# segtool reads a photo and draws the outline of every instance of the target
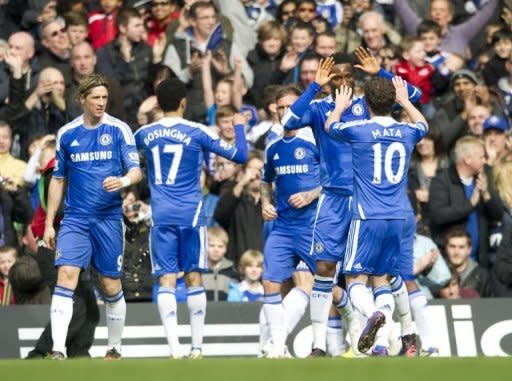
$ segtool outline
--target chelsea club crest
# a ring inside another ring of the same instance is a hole
[[[299,147],[295,149],[294,154],[295,159],[300,160],[302,160],[305,156],[305,152],[304,148],[300,147]]]
[[[362,105],[358,103],[357,103],[353,105],[351,109],[353,115],[358,116],[362,116],[364,111]]]
[[[112,143],[112,138],[110,134],[104,134],[100,136],[100,144],[104,146],[108,145]]]

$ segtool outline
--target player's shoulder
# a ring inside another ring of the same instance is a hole
[[[83,115],[80,115],[60,128],[57,133],[57,142],[60,143],[65,135],[71,131],[83,125]]]
[[[134,143],[134,139],[132,131],[128,124],[117,118],[106,113],[105,112],[103,119],[103,124],[117,128],[122,134],[125,139],[128,143]]]

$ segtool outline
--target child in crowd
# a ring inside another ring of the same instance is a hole
[[[435,22],[431,20],[423,20],[418,27],[417,32],[418,38],[422,41],[423,45],[426,55],[425,60],[429,63],[433,65],[438,70],[444,63],[446,59],[449,55],[443,52],[439,49],[441,41],[442,33],[441,27]]]
[[[89,13],[89,33],[91,44],[96,51],[113,40],[117,37],[118,31],[116,20],[119,9],[122,4],[122,0],[100,0],[100,10],[93,11]]]
[[[212,126],[218,108],[222,106],[232,106],[237,110],[246,115],[249,128],[258,122],[258,116],[256,108],[252,105],[244,104],[242,99],[248,90],[242,75],[242,61],[239,59],[235,59],[235,68],[233,74],[220,79],[215,86],[215,90],[213,92],[213,83],[211,73],[211,68],[213,57],[209,50],[204,57],[202,63],[202,80],[204,95],[204,102],[207,109],[207,124]]]
[[[507,75],[506,63],[512,51],[512,34],[511,30],[501,29],[493,34],[492,39],[493,53],[489,60],[485,65],[482,71],[483,78],[487,86],[495,86],[498,82],[499,79]]]
[[[9,273],[11,268],[16,261],[17,257],[17,253],[15,248],[8,246],[0,247],[0,295],[1,299],[0,302],[0,306],[4,306],[16,304],[15,303],[14,293],[12,292],[12,288],[9,282]]]
[[[75,12],[70,12],[64,16],[66,26],[66,30],[72,47],[82,42],[87,40],[89,31],[88,28],[88,23],[83,14]]]
[[[216,301],[226,301],[230,284],[236,281],[238,277],[233,268],[233,262],[225,257],[227,250],[228,242],[229,238],[225,230],[220,227],[210,227],[208,230],[208,270],[203,273],[203,284],[205,288],[207,296],[207,300]]]
[[[239,264],[239,269],[243,279],[240,283],[237,284],[231,283],[228,295],[228,302],[252,302],[263,301],[263,296],[264,292],[261,280],[263,260],[263,254],[257,250],[247,250],[241,256]]]
[[[400,45],[402,53],[402,60],[395,67],[395,73],[411,84],[417,87],[422,91],[422,95],[420,99],[423,113],[428,117],[430,117],[434,114],[429,114],[428,110],[430,101],[432,96],[432,85],[431,81],[434,70],[434,67],[426,61],[426,55],[422,40],[415,38],[406,36],[402,40]]]

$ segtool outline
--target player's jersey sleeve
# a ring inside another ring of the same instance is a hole
[[[235,132],[235,146],[232,145],[221,140],[217,134],[204,126],[201,127],[201,143],[204,149],[215,153],[237,163],[245,163],[247,160],[247,156],[248,150],[244,126],[240,124],[234,126]]]
[[[137,150],[134,136],[130,128],[126,125],[125,125],[118,128],[119,139],[121,158],[123,167],[126,172],[133,168],[140,168],[139,157]]]
[[[265,160],[264,164],[262,181],[268,184],[270,184],[274,181],[275,177],[275,172],[274,167],[272,161],[272,147],[274,146],[270,146],[266,149],[265,154]]]
[[[306,89],[303,93],[286,112],[281,122],[284,128],[291,130],[303,128],[312,124],[313,116],[309,106],[312,101],[321,89],[320,85],[313,81]]]
[[[63,143],[63,133],[58,133],[56,143],[56,158],[54,170],[52,176],[58,178],[65,178],[67,174],[66,153],[66,149]]]
[[[427,135],[429,127],[426,123],[419,121],[417,122],[409,125],[413,130],[415,133],[416,142],[417,142],[422,139],[425,135]]]
[[[347,123],[339,122],[332,122],[329,126],[327,131],[330,136],[339,140],[350,141],[352,134],[353,127],[356,127],[361,121],[353,121],[351,122],[345,122]]]
[[[420,89],[408,83],[407,82],[407,87],[409,98],[409,100],[413,103],[418,103],[422,95],[422,93]],[[393,76],[393,74],[381,68],[377,74],[378,77],[384,78],[390,80],[392,80]]]

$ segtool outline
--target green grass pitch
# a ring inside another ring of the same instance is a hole
[[[211,381],[317,381],[321,380],[360,381],[372,380],[379,381],[399,381],[403,380],[418,381],[505,381],[512,380],[512,359],[508,358],[479,358],[376,358],[356,359],[272,360],[237,358],[226,358],[194,360],[134,359],[115,361],[105,361],[100,359],[55,361],[45,360],[0,360],[0,380],[5,381],[23,381],[27,380],[50,381],[104,381],[160,381],[186,381],[190,380]]]

